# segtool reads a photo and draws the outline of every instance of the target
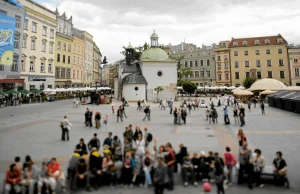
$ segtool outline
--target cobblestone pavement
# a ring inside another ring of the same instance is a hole
[[[72,108],[72,100],[67,100],[48,103],[24,105],[16,107],[0,108],[0,180],[3,180],[4,174],[9,165],[13,160],[15,156],[19,156],[23,159],[29,153],[37,164],[47,158],[55,156],[65,167],[72,151],[81,137],[88,141],[96,131],[102,142],[109,131],[121,137],[125,126],[131,124],[140,126],[141,128],[148,127],[150,132],[156,137],[159,145],[163,143],[170,142],[178,149],[178,143],[184,143],[188,148],[189,152],[195,152],[215,150],[222,152],[228,144],[235,151],[237,150],[236,139],[236,133],[239,127],[233,124],[232,113],[230,116],[232,125],[228,126],[224,126],[223,115],[221,107],[217,108],[219,115],[219,124],[209,125],[204,117],[204,109],[193,111],[191,115],[188,115],[187,124],[179,126],[173,124],[173,116],[169,114],[169,109],[162,111],[158,108],[158,104],[151,104],[151,121],[142,122],[144,113],[136,110],[136,104],[132,103],[126,110],[128,118],[121,122],[116,123],[116,116],[111,114],[111,105],[87,105],[76,108]],[[246,112],[246,126],[243,128],[247,135],[249,143],[251,148],[261,148],[263,154],[266,159],[266,165],[270,166],[277,150],[281,150],[288,164],[289,169],[288,174],[292,188],[291,190],[286,190],[282,188],[278,189],[270,185],[266,185],[264,189],[254,189],[256,193],[300,193],[300,170],[298,166],[300,159],[298,152],[300,145],[300,115],[295,114],[277,109],[266,107],[266,116],[261,115],[259,108],[253,109],[252,112]],[[109,115],[109,123],[107,129],[102,127],[100,130],[84,126],[84,112],[87,107],[95,111],[100,111],[103,115]],[[67,142],[61,142],[60,139],[61,132],[58,126],[64,115],[68,115],[69,120],[73,125],[70,134],[71,141]],[[100,189],[109,193],[153,193],[150,188],[117,189],[113,191],[108,188],[104,188]],[[175,191],[166,193],[200,193],[200,187],[195,188],[191,186],[187,188],[183,187],[179,179]],[[254,191],[249,191],[245,186],[234,186],[226,193],[242,193],[246,194]],[[114,104],[116,106],[120,104],[117,100]]]

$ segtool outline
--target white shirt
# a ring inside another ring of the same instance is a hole
[[[136,142],[136,151],[141,154],[144,154],[145,152],[145,141],[143,138],[140,142],[140,140],[136,140],[135,144]]]

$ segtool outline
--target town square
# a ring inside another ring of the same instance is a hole
[[[300,142],[300,38],[293,27],[300,17],[292,8],[300,6],[299,0],[288,3],[277,0],[232,1],[214,0],[151,1],[117,0],[105,1],[59,0],[0,0],[0,183],[0,193],[7,194],[116,193],[124,194],[129,193],[202,193],[232,194],[245,193],[287,193],[300,194],[300,171],[298,167]]]

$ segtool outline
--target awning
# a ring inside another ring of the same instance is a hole
[[[0,83],[24,83],[24,79],[23,78],[19,78],[9,79],[5,78],[7,79],[0,79]]]

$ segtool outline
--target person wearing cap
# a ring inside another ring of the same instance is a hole
[[[91,150],[92,148],[96,148],[99,152],[100,146],[101,146],[100,141],[97,137],[97,133],[94,133],[94,134],[93,138],[89,141],[88,146],[89,150]]]
[[[157,166],[155,170],[153,178],[154,182],[154,186],[155,188],[154,190],[155,194],[163,194],[164,189],[167,182],[167,176],[166,178],[167,172],[167,168],[163,161],[164,161],[163,157],[159,156],[158,155],[157,162]]]
[[[79,156],[87,155],[88,154],[87,149],[87,147],[85,143],[84,144],[84,140],[85,139],[81,138],[79,144],[76,145],[76,151],[81,155]]]
[[[95,183],[94,188],[97,190],[103,178],[102,167],[102,158],[97,148],[95,147],[91,149],[91,152],[89,160],[89,169],[91,176],[91,178],[95,180],[94,183]]]
[[[71,187],[75,184],[73,184],[75,179],[76,171],[76,166],[78,163],[80,158],[80,154],[76,151],[78,150],[74,150],[73,154],[70,159],[69,162],[67,172],[67,176],[70,181],[70,189],[73,190],[73,187]]]

